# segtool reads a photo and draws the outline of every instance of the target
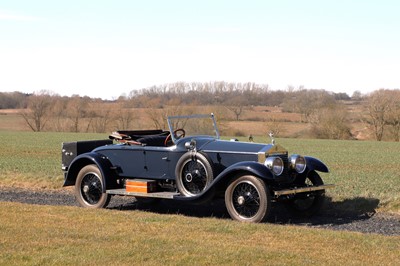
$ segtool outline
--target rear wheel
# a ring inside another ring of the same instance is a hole
[[[253,222],[255,223],[265,221],[270,211],[271,199],[270,193],[265,184],[261,179],[251,175],[244,175],[234,180],[228,187],[225,193],[225,202],[227,210],[233,220],[234,219],[243,222]]]
[[[78,202],[82,207],[91,208],[103,208],[107,206],[110,200],[111,196],[107,193],[103,193],[104,184],[103,180],[102,175],[99,169],[96,165],[87,165],[80,170],[77,177],[75,187],[75,195]]]
[[[285,202],[285,206],[291,214],[296,216],[303,217],[309,217],[315,214],[320,210],[324,203],[325,199],[325,190],[316,191],[304,193],[297,194],[294,198],[289,200]],[[308,173],[306,177],[300,186],[300,187],[315,186],[323,185],[323,182],[320,176],[315,171],[311,171],[313,172]]]

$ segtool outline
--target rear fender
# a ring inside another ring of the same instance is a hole
[[[92,152],[88,153],[82,154],[76,157],[71,163],[65,176],[65,181],[63,186],[71,186],[75,185],[76,179],[78,174],[81,169],[87,165],[91,164],[95,164],[99,169],[102,175],[103,181],[105,185],[102,192],[104,192],[108,189],[117,187],[116,178],[116,172],[112,170],[112,165],[108,159],[104,156],[98,153]]]
[[[329,171],[328,167],[321,161],[319,159],[312,157],[306,156],[303,158],[305,158],[308,171],[317,171],[324,172],[328,173]]]

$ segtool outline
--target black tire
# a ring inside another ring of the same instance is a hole
[[[269,215],[271,204],[271,197],[266,185],[261,179],[251,175],[243,175],[234,180],[228,187],[225,192],[225,202],[227,210],[232,219],[243,222],[249,222],[256,223],[265,221]]]
[[[89,208],[105,208],[110,201],[111,195],[103,192],[104,183],[102,175],[99,169],[96,165],[88,165],[83,167],[78,174],[75,185],[75,195],[78,202],[82,207]]]
[[[308,193],[302,193],[295,196],[294,198],[284,202],[285,206],[290,213],[295,216],[302,217],[309,217],[319,212],[323,205],[325,201],[325,190],[319,190],[321,191],[316,191]],[[300,186],[316,186],[323,185],[323,182],[320,176],[315,171],[309,172]]]
[[[178,160],[175,173],[176,177],[176,184],[179,191],[182,195],[190,197],[191,196],[195,196],[203,192],[210,184],[214,179],[212,167],[205,155],[198,153],[187,152]]]

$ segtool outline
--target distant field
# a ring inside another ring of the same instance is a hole
[[[3,110],[0,110],[0,131],[25,131],[30,130],[26,123],[21,116],[14,112],[10,112],[10,111],[7,112]]]
[[[326,163],[332,172],[322,176],[326,183],[335,183],[337,187],[328,191],[328,196],[332,198],[336,208],[349,209],[369,209],[377,207],[382,210],[400,213],[400,175],[399,168],[400,160],[398,154],[400,143],[388,142],[346,141],[320,140],[290,139],[278,139],[277,142],[288,149],[290,153],[297,153],[317,157]],[[4,186],[49,188],[54,189],[60,188],[63,182],[61,167],[61,142],[66,141],[71,141],[108,138],[108,134],[44,133],[0,131],[0,185]],[[255,140],[259,142],[269,142],[266,137],[256,137]]]
[[[241,121],[229,120],[219,123],[225,125],[227,134],[237,134],[245,136],[266,134],[272,130],[267,121],[270,119],[277,119],[285,122],[279,122],[282,130],[279,136],[301,136],[308,127],[308,125],[304,123],[300,123],[300,115],[298,114],[285,113],[279,112],[273,108],[266,108],[257,107],[252,110],[248,110],[243,117]],[[0,131],[31,131],[31,130],[22,117],[17,113],[21,110],[14,110],[0,110]],[[136,129],[145,128],[150,129],[154,128],[153,122],[151,120],[148,116],[149,109],[138,108],[133,111],[136,115],[131,129]],[[110,122],[108,127],[108,131],[113,131],[118,129]],[[52,121],[48,121],[44,131],[51,127]],[[88,123],[83,118],[81,124]],[[270,109],[271,111],[266,112],[266,110]]]
[[[310,124],[301,122],[301,115],[298,113],[291,113],[283,112],[281,107],[271,107],[261,106],[247,107],[241,116],[239,121],[236,120],[232,113],[226,108],[222,106],[186,106],[196,113],[215,113],[221,132],[225,135],[245,136],[254,135],[266,135],[271,131],[279,130],[278,137],[293,138],[308,138],[310,135]],[[0,131],[31,131],[22,117],[18,114],[21,110],[8,109],[10,110],[0,109]],[[125,109],[121,111],[132,110],[132,118],[131,129],[151,129],[155,127],[149,113],[155,112],[165,116],[165,109],[159,108],[152,109],[146,108],[134,108],[132,109]],[[358,139],[372,139],[371,131],[364,124],[360,122],[361,105],[350,105],[346,108],[349,110],[349,118],[353,136]],[[110,120],[107,127],[107,133],[119,129],[114,120]],[[85,132],[90,119],[86,118],[82,118],[80,124],[80,130]],[[53,128],[54,121],[48,121],[44,131],[60,131]],[[71,122],[68,118],[64,118],[63,123],[67,124]],[[89,132],[94,130],[89,127]]]

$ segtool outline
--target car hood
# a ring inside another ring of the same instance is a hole
[[[207,151],[212,152],[228,152],[251,153],[263,153],[267,154],[282,153],[287,153],[286,149],[279,145],[266,144],[260,143],[243,142],[237,141],[228,141],[222,140],[216,139],[218,140],[211,141],[206,143],[200,147],[197,147],[201,150],[207,152]]]

